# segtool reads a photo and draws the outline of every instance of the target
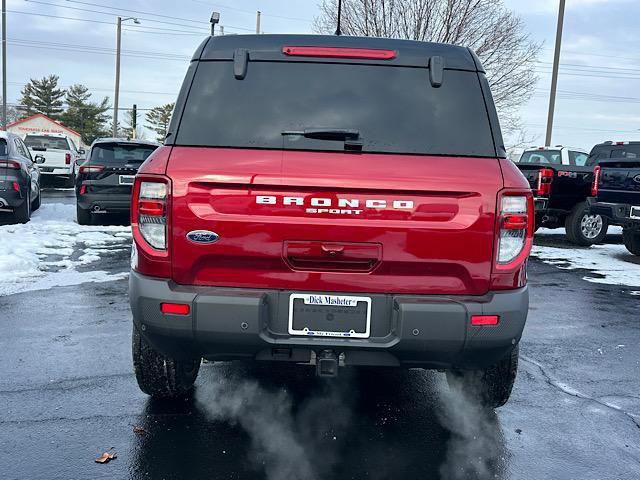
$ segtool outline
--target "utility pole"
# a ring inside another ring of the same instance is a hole
[[[137,105],[133,103],[132,114],[132,135],[133,139],[137,139]]]
[[[7,120],[7,88],[6,53],[6,0],[2,0],[2,119],[1,117],[2,130],[6,130]]]
[[[118,134],[117,130],[118,120],[118,110],[119,94],[120,72],[121,39],[121,30],[122,18],[117,16],[117,31],[116,54],[116,62],[115,85],[114,100],[113,121],[113,137],[117,138]]]
[[[120,73],[121,41],[122,23],[128,20],[132,20],[136,24],[140,24],[140,21],[136,18],[132,17],[128,17],[124,19],[117,17],[117,31],[116,54],[115,90],[114,95],[113,125],[113,137],[118,137],[118,111],[119,95]]]
[[[256,24],[256,34],[260,34],[261,32],[261,12],[259,11],[257,11]]]
[[[546,146],[551,145],[553,125],[556,95],[560,53],[561,49],[561,44],[565,6],[565,0],[560,0],[558,19],[555,46],[552,74],[551,89],[549,103],[549,107],[547,125],[545,143]]]
[[[224,36],[224,26],[222,25],[220,25],[220,35],[223,36]]]
[[[337,25],[335,33],[336,36],[340,36],[342,34],[341,29],[341,10],[342,4],[341,0],[338,0],[337,24]],[[366,3],[365,5],[365,15],[367,11],[366,8]]]

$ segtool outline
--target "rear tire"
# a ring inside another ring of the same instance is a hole
[[[517,373],[519,351],[519,347],[517,344],[509,355],[494,365],[482,370],[471,370],[467,371],[451,370],[446,372],[447,378],[449,385],[452,390],[460,390],[472,398],[476,398],[482,405],[493,408],[497,408],[504,405],[510,397]]]
[[[165,356],[155,350],[144,338],[134,325],[132,336],[132,349],[134,370],[139,387],[143,392],[155,398],[179,398],[187,396],[192,390],[200,368],[201,359],[185,360],[180,360]]]
[[[631,231],[633,230],[623,229],[623,241],[625,246],[629,252],[636,256],[640,256],[640,230]]]
[[[91,225],[92,223],[92,215],[90,211],[82,208],[78,205],[77,206],[77,223],[80,225]]]
[[[37,196],[35,200],[33,200],[31,207],[31,211],[33,212],[39,209],[41,205],[41,190],[39,186],[38,187],[38,191]]]
[[[570,242],[582,246],[590,246],[602,242],[607,234],[608,226],[608,220],[600,215],[590,215],[589,208],[586,202],[582,202],[575,206],[567,217],[565,221],[566,236]]]
[[[31,206],[30,193],[27,189],[26,198],[23,203],[20,207],[16,208],[13,215],[16,223],[25,224],[29,222],[31,214]]]

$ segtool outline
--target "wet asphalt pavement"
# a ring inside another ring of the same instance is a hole
[[[438,479],[640,479],[640,297],[630,294],[630,288],[585,282],[580,271],[565,271],[533,259],[530,266],[531,309],[521,346],[521,364],[510,403],[494,412],[479,410],[470,400],[450,395],[443,373],[406,370],[344,372],[335,380],[320,381],[305,367],[253,367],[238,363],[203,363],[193,400],[172,404],[153,401],[139,391],[132,372],[130,348],[131,321],[125,280],[0,296],[0,454],[0,479],[78,479],[117,478],[148,479]],[[128,254],[119,250],[100,259],[99,269],[116,272],[128,269]],[[70,191],[47,191],[47,202],[74,202]],[[117,452],[117,458],[104,466],[93,462],[104,451]],[[563,236],[544,239],[549,245],[564,246]],[[620,242],[614,235],[607,241]]]

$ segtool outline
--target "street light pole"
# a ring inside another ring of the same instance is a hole
[[[6,56],[6,0],[2,0],[2,116],[1,118],[2,130],[6,130],[7,120],[7,87]]]
[[[553,125],[556,95],[557,83],[561,45],[565,7],[565,0],[560,0],[558,19],[555,46],[554,57],[552,73],[552,77],[548,116],[546,133],[545,144],[547,146],[551,145]]]
[[[120,75],[120,66],[121,44],[121,30],[122,18],[117,16],[117,31],[116,54],[116,61],[115,84],[114,100],[113,121],[113,137],[116,138],[117,137],[118,113],[119,91]]]
[[[116,54],[115,90],[114,95],[113,124],[113,137],[118,137],[118,113],[119,95],[120,73],[121,42],[121,29],[122,23],[128,20],[133,20],[134,24],[139,24],[140,22],[137,18],[131,17],[123,19],[121,17],[117,17],[117,31]]]

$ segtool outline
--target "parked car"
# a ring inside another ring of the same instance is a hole
[[[77,149],[73,141],[63,134],[53,133],[30,133],[25,135],[24,142],[31,152],[32,156],[38,155],[43,159],[39,167],[41,173],[46,176],[65,177],[68,186],[72,187],[74,183],[77,162],[83,157],[84,149]]]
[[[585,150],[560,146],[553,147],[543,146],[525,150],[517,165],[527,179],[534,193],[536,228],[565,228],[567,239],[576,245],[588,246],[602,241],[606,235],[608,228],[607,220],[600,215],[590,213],[586,200],[590,195],[594,164]]]
[[[202,357],[212,360],[250,360],[312,364],[320,376],[335,376],[341,366],[446,368],[450,382],[479,386],[478,399],[497,407],[508,400],[517,370],[518,346],[528,311],[526,266],[533,235],[533,198],[528,183],[506,155],[488,82],[477,57],[467,48],[443,44],[344,36],[236,35],[207,38],[196,51],[177,101],[165,144],[149,157],[136,176],[132,204],[133,253],[129,295],[133,314],[133,361],[138,384],[145,393],[160,397],[180,396],[192,389]]]
[[[27,223],[30,219],[32,211],[37,210],[41,204],[40,175],[36,163],[41,163],[42,159],[37,156],[33,158],[20,136],[0,130],[0,212],[10,214],[13,223]]]
[[[95,216],[108,213],[128,213],[130,209],[131,195],[135,176],[140,166],[153,152],[159,144],[143,140],[132,140],[116,138],[101,138],[93,141],[86,158],[79,168],[75,188],[76,193],[77,221],[80,225],[91,225]]]
[[[592,153],[599,163],[595,168],[595,172],[592,192],[593,198],[589,199],[591,214],[598,214],[606,218],[609,223],[623,227],[623,240],[627,249],[635,255],[640,255],[640,142],[606,142],[595,147]]]

